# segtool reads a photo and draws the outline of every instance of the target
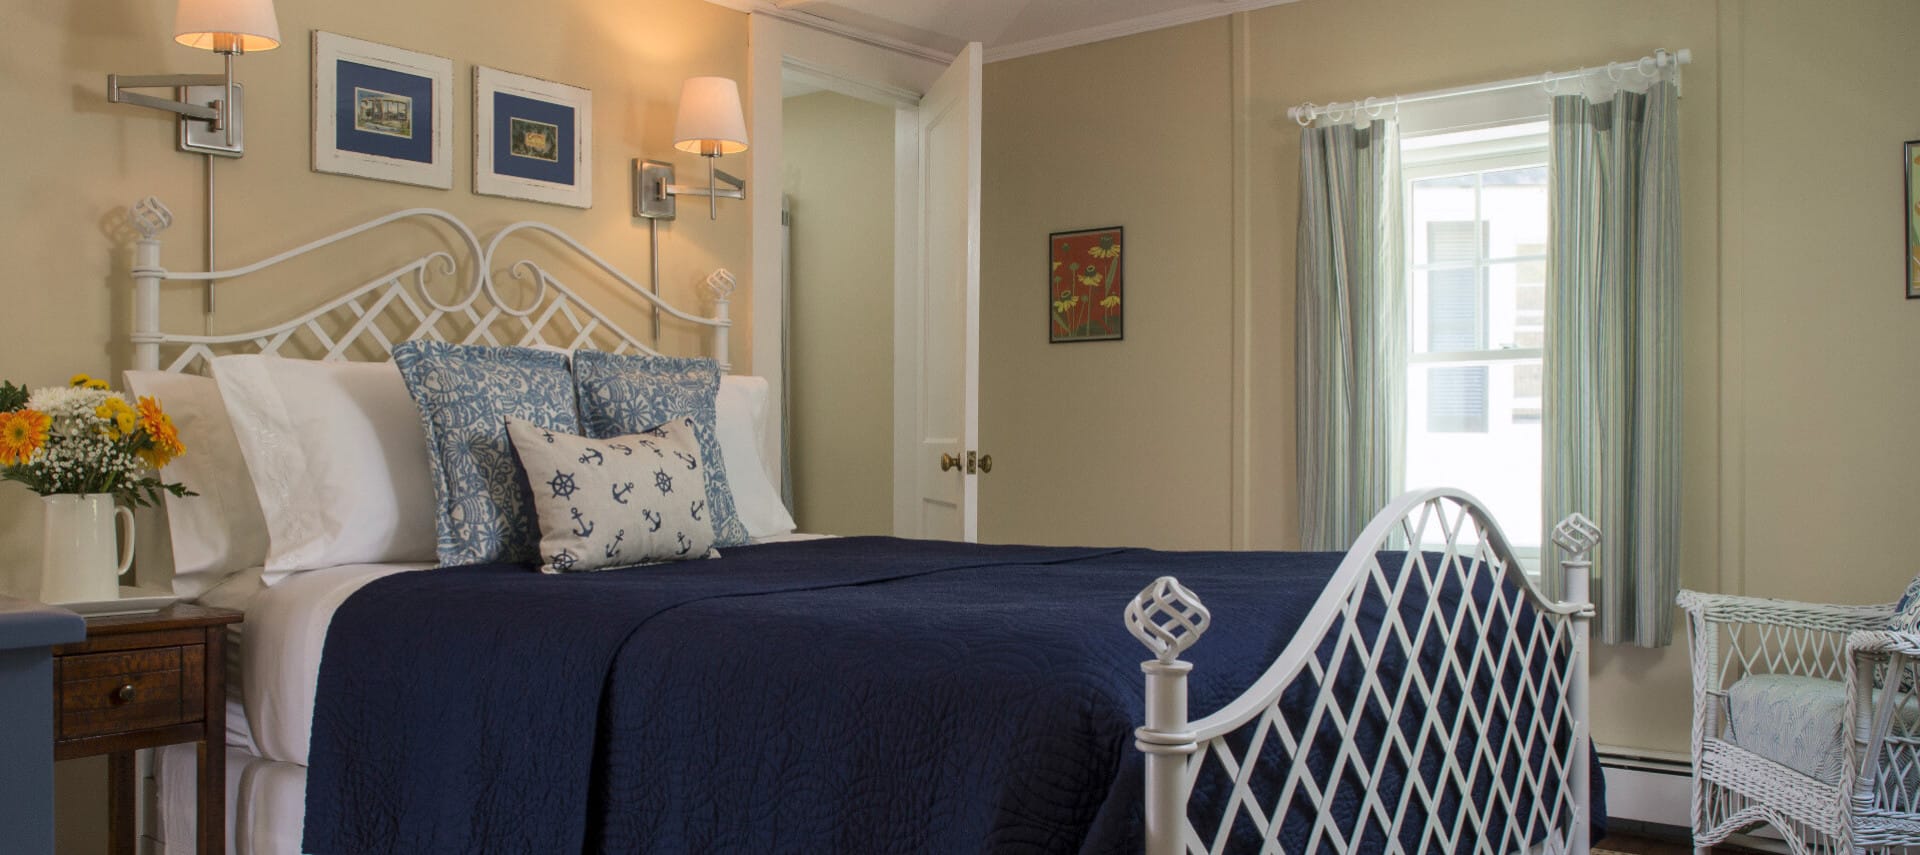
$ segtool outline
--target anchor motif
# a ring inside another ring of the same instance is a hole
[[[692,455],[679,451],[675,451],[674,455],[679,459],[686,464],[689,471],[698,469],[698,459]]]
[[[616,531],[616,535],[612,542],[605,547],[604,553],[606,558],[613,558],[618,554],[620,545],[624,538],[624,529]]]
[[[577,508],[571,508],[571,516],[576,524],[573,532],[576,536],[584,538],[591,535],[595,526],[593,522],[584,520],[582,511]]]
[[[625,456],[631,456],[634,452],[633,447],[622,443],[610,443],[608,447],[611,449],[620,451]]]
[[[597,449],[590,448],[578,458],[581,464],[592,463],[596,465],[604,465],[604,455]]]
[[[644,435],[663,439],[668,437],[668,433],[662,425],[640,432]]]
[[[554,434],[549,430],[542,429],[541,433],[544,440],[547,444],[554,444],[556,441]]]
[[[680,545],[677,555],[685,555],[691,550],[692,542],[684,532],[676,532],[676,538]]]
[[[690,505],[690,513],[693,520],[698,521],[702,519],[702,513],[704,512],[706,502],[703,500],[695,500]]]
[[[617,503],[624,505],[629,503],[625,497],[635,488],[633,482],[626,482],[623,484],[616,484],[611,487],[612,497]]]
[[[664,453],[650,440],[641,440],[640,444],[655,454],[657,458],[664,458]]]
[[[660,529],[663,523],[663,516],[659,513],[649,509],[643,509],[642,514],[643,518],[650,524],[649,533],[656,532]]]
[[[673,482],[672,478],[663,470],[656,470],[655,486],[659,489],[662,495],[666,495],[672,493]]]

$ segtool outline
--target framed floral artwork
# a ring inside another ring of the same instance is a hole
[[[313,170],[446,189],[453,185],[452,138],[452,63],[449,59],[321,31],[313,31]]]
[[[474,193],[584,208],[591,208],[592,99],[590,90],[484,67],[474,68],[475,112]]]
[[[1050,342],[1121,340],[1124,336],[1123,227],[1115,226],[1050,234],[1048,242],[1049,265],[1048,322]]]
[[[1906,264],[1906,298],[1911,299],[1920,298],[1920,140],[1905,142],[1903,149],[1903,175],[1905,190],[1905,209],[1903,219],[1905,226]]]

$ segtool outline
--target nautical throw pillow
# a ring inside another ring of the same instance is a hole
[[[411,396],[420,408],[436,495],[437,556],[442,567],[498,561],[531,561],[535,557],[540,535],[529,485],[513,454],[505,423],[510,415],[550,430],[579,433],[571,376],[565,355],[526,348],[473,346],[411,340],[394,347],[393,355]]]
[[[631,434],[684,417],[691,417],[707,473],[708,509],[715,532],[715,546],[724,547],[748,544],[750,537],[736,510],[716,429],[716,402],[721,376],[717,362],[707,359],[618,354],[581,350],[573,355],[573,374],[581,410],[581,423],[587,436],[599,438]]]
[[[1887,624],[1890,630],[1901,632],[1920,632],[1920,576],[1916,576],[1908,585],[1898,602],[1894,613]]]
[[[606,439],[591,439],[553,431],[522,419],[508,418],[507,428],[532,488],[540,529],[541,572],[549,573],[575,572],[717,556],[707,494],[707,470],[691,417],[682,417],[642,432]]]

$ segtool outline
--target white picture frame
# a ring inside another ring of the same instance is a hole
[[[451,59],[317,30],[312,32],[312,170],[443,189],[453,187],[453,63]]]
[[[583,208],[592,208],[592,96],[590,90],[482,66],[474,66],[474,193]]]

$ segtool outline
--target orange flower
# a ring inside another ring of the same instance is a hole
[[[23,409],[15,412],[0,413],[0,465],[10,466],[27,463],[47,441],[52,419],[44,413],[30,409]]]
[[[149,446],[140,452],[142,459],[158,470],[186,451],[180,440],[176,428],[169,417],[162,410],[158,401],[150,396],[138,397],[137,406],[141,428],[150,438]]]

